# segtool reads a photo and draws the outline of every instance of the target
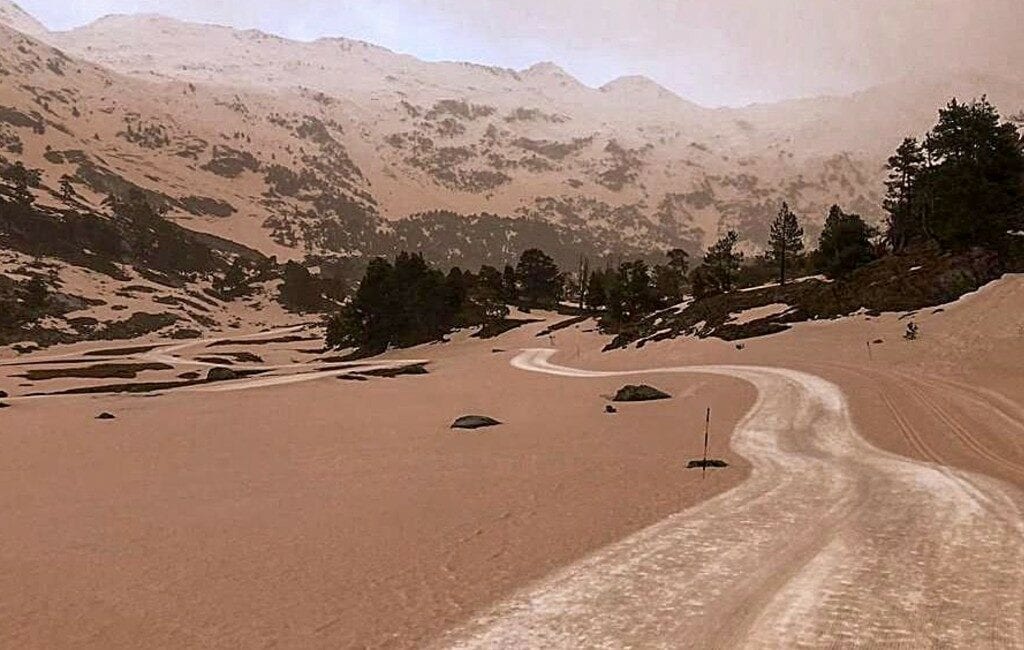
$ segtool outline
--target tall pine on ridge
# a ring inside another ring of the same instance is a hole
[[[798,222],[796,215],[791,211],[787,203],[783,202],[778,214],[771,225],[768,246],[768,252],[771,258],[779,264],[780,276],[780,284],[785,285],[787,277],[787,267],[804,249],[803,237],[804,233]]]

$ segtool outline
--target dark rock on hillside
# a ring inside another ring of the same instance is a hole
[[[224,381],[237,379],[238,375],[234,370],[224,367],[215,367],[210,369],[207,375],[207,381]]]
[[[106,412],[99,414],[96,418],[96,419],[101,420],[109,420],[116,419],[116,418],[113,414]]]
[[[612,401],[621,402],[636,402],[660,400],[671,398],[671,395],[653,387],[646,385],[627,385],[620,389],[616,394]]]
[[[475,429],[500,425],[502,423],[492,418],[486,416],[472,415],[459,417],[450,427],[454,429]]]

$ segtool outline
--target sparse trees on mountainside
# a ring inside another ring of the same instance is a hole
[[[830,278],[841,278],[874,259],[874,248],[870,240],[876,232],[858,215],[845,213],[836,205],[832,205],[819,240],[819,253],[822,269]]]
[[[779,272],[779,283],[785,285],[787,278],[787,270],[792,267],[796,257],[800,255],[804,248],[803,236],[805,231],[800,227],[796,216],[790,209],[788,203],[783,202],[778,214],[771,225],[768,246],[768,256],[778,264]]]
[[[227,269],[223,277],[215,279],[212,287],[225,298],[232,299],[248,296],[252,294],[254,290],[251,284],[253,274],[243,258],[240,256],[235,258]]]
[[[41,178],[39,170],[26,168],[20,160],[10,165],[0,164],[0,179],[11,185],[10,196],[15,203],[22,206],[31,206],[36,199],[30,189],[40,186]]]

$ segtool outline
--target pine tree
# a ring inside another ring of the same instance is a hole
[[[730,230],[706,251],[703,264],[697,269],[704,287],[706,295],[731,291],[735,282],[743,258],[742,254],[734,251],[739,239],[738,233]]]
[[[913,240],[925,234],[925,224],[922,218],[925,206],[920,198],[921,191],[920,180],[925,167],[925,154],[919,142],[914,138],[906,138],[887,162],[888,177],[886,183],[887,192],[883,207],[889,214],[887,222],[886,238],[893,251],[902,251]]]
[[[664,265],[656,265],[653,271],[655,288],[659,299],[673,304],[681,300],[687,280],[687,274],[689,263],[689,255],[683,249],[671,249],[665,254],[668,258],[668,263]]]
[[[586,286],[586,304],[587,308],[593,311],[603,308],[607,305],[606,277],[606,272],[601,270],[596,270],[591,273]]]
[[[522,300],[529,305],[541,307],[554,307],[558,302],[562,286],[562,277],[557,266],[552,258],[539,249],[529,249],[523,253],[516,268],[515,273],[519,286]]]
[[[76,195],[76,192],[72,183],[72,178],[67,175],[63,175],[60,180],[60,192],[62,200],[66,203],[70,203]]]
[[[608,314],[611,320],[617,323],[625,323],[634,322],[661,306],[651,281],[650,269],[642,259],[621,264],[609,291]]]
[[[472,295],[472,301],[479,310],[485,322],[493,322],[502,320],[508,316],[509,310],[505,302],[501,272],[493,267],[485,265],[480,269]]]
[[[515,268],[511,265],[505,265],[502,276],[502,292],[504,301],[508,304],[516,304],[519,300],[519,291]]]
[[[779,266],[779,277],[781,285],[785,285],[787,278],[787,267],[792,265],[796,258],[804,249],[803,237],[804,231],[799,225],[796,215],[790,209],[787,202],[783,202],[778,214],[771,225],[768,246],[769,255]]]
[[[876,232],[858,215],[845,213],[836,205],[832,205],[819,240],[819,251],[824,271],[831,279],[844,277],[859,267],[873,260],[874,254],[871,238]]]
[[[928,175],[929,209],[929,234],[947,248],[963,248],[973,245],[995,244],[1004,239],[1008,228],[1024,207],[1024,154],[1019,133],[1013,124],[1002,121],[994,106],[984,97],[969,104],[953,100],[939,112],[939,120],[925,141],[925,148],[933,166]]]

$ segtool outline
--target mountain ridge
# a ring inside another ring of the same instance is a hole
[[[86,199],[98,203],[110,188],[97,180],[117,177],[160,198],[173,221],[283,257],[374,254],[372,232],[407,228],[410,215],[445,214],[453,250],[472,246],[471,220],[457,226],[458,215],[491,214],[509,219],[500,225],[537,223],[578,233],[580,240],[608,244],[585,252],[598,256],[682,246],[693,254],[727,229],[739,229],[751,251],[765,244],[768,221],[784,199],[802,215],[813,238],[832,202],[879,219],[885,157],[904,135],[921,131],[958,81],[938,86],[882,87],[847,97],[800,100],[741,109],[710,109],[685,100],[647,77],[631,74],[591,89],[551,61],[518,71],[458,62],[427,62],[368,43],[341,38],[294,41],[256,31],[198,24],[155,16],[121,15],[66,32],[48,32],[39,38],[62,53],[43,53],[9,35],[8,66],[17,82],[0,91],[0,105],[27,117],[0,124],[0,136],[12,143],[4,155],[41,170],[49,188],[68,172],[80,179]],[[1024,94],[1013,81],[999,85],[1011,113]],[[70,132],[35,133],[23,124],[49,119]],[[99,67],[84,77],[65,72],[87,62]],[[56,98],[77,95],[73,108]],[[961,87],[974,89],[993,81],[976,81]],[[438,253],[457,264],[449,249]]]

